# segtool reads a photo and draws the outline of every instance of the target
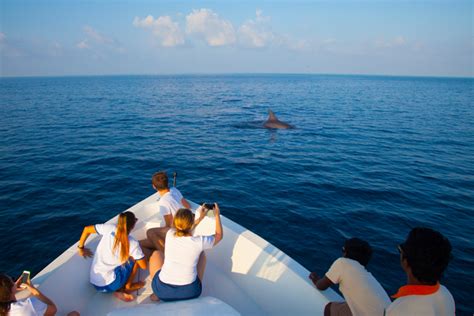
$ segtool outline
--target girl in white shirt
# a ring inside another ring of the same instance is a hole
[[[98,224],[85,227],[81,236],[78,246],[80,255],[84,257],[92,257],[92,251],[84,247],[85,242],[90,234],[96,233],[102,236],[93,259],[90,272],[90,281],[99,292],[113,292],[115,297],[124,301],[131,301],[135,299],[135,295],[128,293],[138,289],[144,286],[144,282],[131,283],[139,267],[146,270],[147,264],[144,255],[137,241],[129,235],[135,226],[137,219],[133,213],[127,211],[119,215],[117,225],[111,224]]]
[[[174,227],[167,232],[165,242],[165,250],[164,257],[162,251],[154,251],[150,259],[150,275],[152,278],[152,287],[153,291],[152,300],[174,301],[190,299],[198,297],[202,291],[202,286],[201,282],[205,268],[205,257],[202,251],[212,248],[222,240],[223,236],[223,231],[220,216],[220,211],[218,205],[214,203],[214,209],[216,224],[215,234],[210,236],[193,236],[192,231],[195,226],[194,215],[189,209],[182,209],[178,210],[174,218]],[[200,222],[207,213],[207,208],[202,208],[200,218],[195,222]]]

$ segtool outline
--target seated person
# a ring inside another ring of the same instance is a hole
[[[30,316],[38,315],[51,316],[56,314],[57,308],[53,301],[46,296],[31,283],[29,279],[26,283],[21,283],[21,276],[15,283],[7,274],[0,274],[0,316]],[[31,297],[17,301],[15,295],[19,291],[24,290],[25,289],[31,293]],[[69,316],[79,316],[79,313],[74,311],[67,314]]]
[[[343,256],[335,261],[323,278],[319,278],[314,272],[310,274],[310,278],[319,290],[324,290],[335,284],[339,284],[339,289],[345,298],[345,302],[330,302],[325,307],[324,316],[333,315],[384,315],[384,309],[390,304],[390,300],[386,292],[379,283],[366,268],[372,254],[372,249],[368,243],[358,238],[351,238],[346,241],[343,250]]]
[[[152,177],[152,187],[159,193],[160,197],[158,202],[159,212],[164,217],[165,223],[165,227],[154,228],[147,230],[147,239],[140,241],[140,244],[147,256],[154,250],[164,250],[164,240],[167,232],[173,223],[173,217],[180,208],[186,208],[190,209],[191,207],[188,201],[183,196],[178,189],[174,187],[170,188],[167,174],[163,171],[155,173]]]
[[[411,315],[455,315],[455,303],[453,297],[446,287],[439,283],[443,273],[447,267],[451,256],[452,247],[448,239],[438,232],[428,228],[422,228],[418,227],[411,230],[406,241],[399,246],[400,256],[400,263],[407,276],[408,284],[400,288],[396,294],[392,296],[395,300],[386,310],[386,316]]]
[[[194,226],[194,214],[188,209],[180,209],[174,218],[174,227],[167,232],[165,243],[166,244],[164,258],[162,251],[154,251],[151,257],[149,266],[153,292],[152,300],[172,301],[190,299],[200,296],[202,289],[201,281],[203,277],[205,268],[205,258],[203,251],[211,248],[219,243],[223,237],[223,231],[220,216],[220,211],[218,205],[214,204],[216,227],[215,234],[211,236],[192,236],[192,229]],[[200,220],[206,215],[206,211],[202,211],[200,215]]]
[[[117,225],[111,224],[98,224],[85,227],[81,236],[78,246],[79,254],[84,257],[92,257],[92,253],[88,248],[84,248],[84,244],[89,236],[96,233],[102,236],[93,259],[90,272],[90,281],[99,292],[113,292],[115,297],[124,301],[131,301],[135,299],[134,295],[128,293],[144,286],[143,282],[132,283],[138,268],[147,269],[147,263],[139,244],[134,238],[129,235],[135,226],[137,219],[133,213],[128,211],[119,214]]]

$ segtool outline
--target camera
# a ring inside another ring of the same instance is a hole
[[[208,209],[209,210],[213,210],[214,208],[214,204],[212,203],[204,203],[204,208]]]
[[[21,283],[28,283],[30,276],[30,271],[25,271],[27,270],[23,271],[21,278]]]

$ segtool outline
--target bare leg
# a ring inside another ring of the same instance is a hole
[[[153,279],[154,276],[158,270],[160,270],[163,265],[164,261],[164,256],[162,252],[160,251],[154,251],[151,256],[150,258],[149,265],[149,273],[151,278]]]
[[[155,247],[151,241],[147,239],[144,239],[139,241],[140,246],[145,256],[146,261],[148,261]]]
[[[164,251],[164,244],[166,236],[166,234],[170,228],[168,227],[160,227],[158,228],[154,228],[147,230],[147,239],[153,244],[153,248],[157,250]]]
[[[164,257],[162,252],[160,251],[154,251],[151,256],[150,258],[149,267],[150,276],[152,280],[156,273],[160,270],[163,265],[164,261]],[[159,299],[155,294],[151,294],[150,299],[153,301],[159,301]]]
[[[133,281],[137,273],[139,267],[135,260],[131,259],[129,260],[133,260],[134,264],[133,265],[132,271],[127,281],[124,286],[124,290],[127,291],[134,291],[139,289],[143,287],[146,284],[142,281],[139,281],[135,283],[133,283]]]
[[[207,261],[206,256],[204,251],[202,251],[200,255],[197,267],[198,276],[202,283],[203,280],[206,264]]]

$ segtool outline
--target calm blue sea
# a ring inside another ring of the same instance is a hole
[[[188,199],[198,202],[215,200],[221,204],[223,214],[265,238],[309,269],[323,274],[340,253],[345,238],[357,236],[368,240],[376,250],[368,268],[392,295],[406,280],[400,265],[396,245],[404,240],[411,227],[422,225],[439,230],[449,238],[454,247],[454,256],[443,281],[455,297],[459,314],[472,313],[474,252],[473,234],[474,188],[474,79],[359,76],[288,75],[225,75],[219,76],[134,76],[35,78],[0,78],[0,269],[17,276],[25,269],[38,272],[79,238],[83,226],[103,222],[153,193],[149,177],[161,169],[178,172],[178,187]],[[258,128],[270,107],[281,120],[294,124],[297,129],[272,131]]]

